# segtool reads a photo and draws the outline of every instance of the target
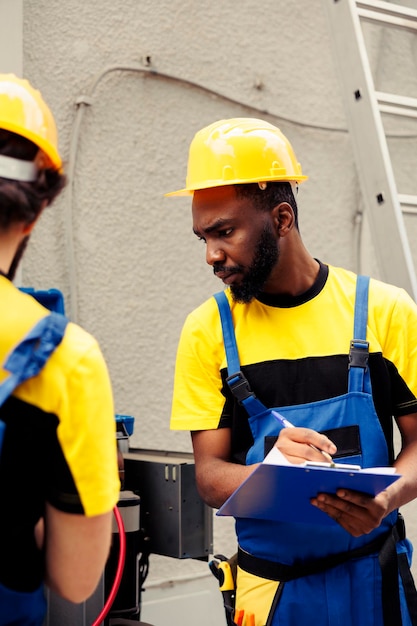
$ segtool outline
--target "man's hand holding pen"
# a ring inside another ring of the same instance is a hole
[[[311,429],[300,427],[291,427],[287,426],[282,429],[275,445],[286,458],[292,463],[299,464],[305,461],[324,462],[333,463],[332,456],[336,453],[337,449],[334,443],[326,436]]]
[[[365,494],[341,488],[336,494],[319,494],[311,500],[311,504],[326,513],[342,526],[348,532],[354,536],[359,536],[367,534],[380,525],[382,519],[389,511],[387,490],[383,491],[375,497]],[[333,463],[331,456],[335,454],[337,449],[334,443],[324,435],[311,429],[295,427],[277,412],[276,416],[284,427],[281,431],[275,445],[286,458],[292,463],[301,463],[305,461],[322,462],[324,456]]]

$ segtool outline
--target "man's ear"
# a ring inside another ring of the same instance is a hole
[[[293,227],[295,222],[295,218],[293,210],[291,206],[286,202],[282,202],[274,207],[272,210],[272,216],[277,234],[281,237],[285,236],[291,231]]]

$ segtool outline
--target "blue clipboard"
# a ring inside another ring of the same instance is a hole
[[[386,474],[376,468],[371,472],[356,470],[308,465],[298,466],[274,465],[265,463],[258,466],[254,471],[225,502],[215,515],[222,516],[232,516],[236,518],[246,518],[288,522],[299,522],[309,524],[333,525],[337,523],[323,512],[311,505],[310,499],[320,493],[335,493],[337,489],[342,488],[358,491],[374,496],[400,478],[400,474]]]

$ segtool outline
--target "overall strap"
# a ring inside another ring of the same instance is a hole
[[[224,346],[225,346],[227,365],[229,375],[240,371],[240,364],[236,341],[234,327],[232,317],[228,300],[224,291],[214,294],[219,310],[222,326]]]
[[[348,391],[351,392],[355,391],[362,392],[371,393],[371,387],[369,370],[368,366],[369,352],[369,343],[366,339],[366,334],[368,314],[368,306],[369,276],[357,276],[354,318],[354,337],[350,343],[349,364]]]
[[[240,369],[240,364],[233,322],[229,303],[224,291],[214,294],[219,310],[221,320],[226,357],[228,374],[226,381],[234,396],[245,409],[250,416],[259,415],[267,410],[265,406],[255,395],[251,390],[248,381]]]
[[[62,314],[50,313],[36,324],[10,353],[3,364],[3,369],[9,372],[10,376],[0,384],[0,407],[11,394],[16,387],[26,380],[37,375],[41,370],[51,355],[62,340],[68,321]],[[0,420],[0,454],[3,441],[6,424]]]

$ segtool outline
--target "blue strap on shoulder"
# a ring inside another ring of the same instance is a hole
[[[369,276],[357,276],[354,322],[354,331],[353,338],[350,344],[349,361],[349,368],[348,391],[353,391],[371,393],[371,388],[370,375],[368,366],[369,354],[369,343],[366,339],[367,324],[368,316],[368,300],[369,284],[370,280]]]
[[[240,369],[240,364],[233,322],[229,303],[224,291],[214,294],[219,310],[222,326],[228,373],[226,380],[234,396],[244,407],[250,416],[255,416],[268,410],[265,406],[255,395],[251,390],[248,381]]]
[[[4,402],[11,395],[16,387],[26,380],[38,374],[63,338],[68,321],[65,316],[53,312],[40,320],[26,335],[7,357],[2,367],[11,374],[0,385],[0,407]],[[6,424],[0,420],[0,454],[3,441]]]
[[[240,371],[240,362],[237,347],[233,322],[230,307],[225,292],[223,291],[213,294],[218,306],[222,324],[223,338],[225,348],[228,371],[229,375]]]

